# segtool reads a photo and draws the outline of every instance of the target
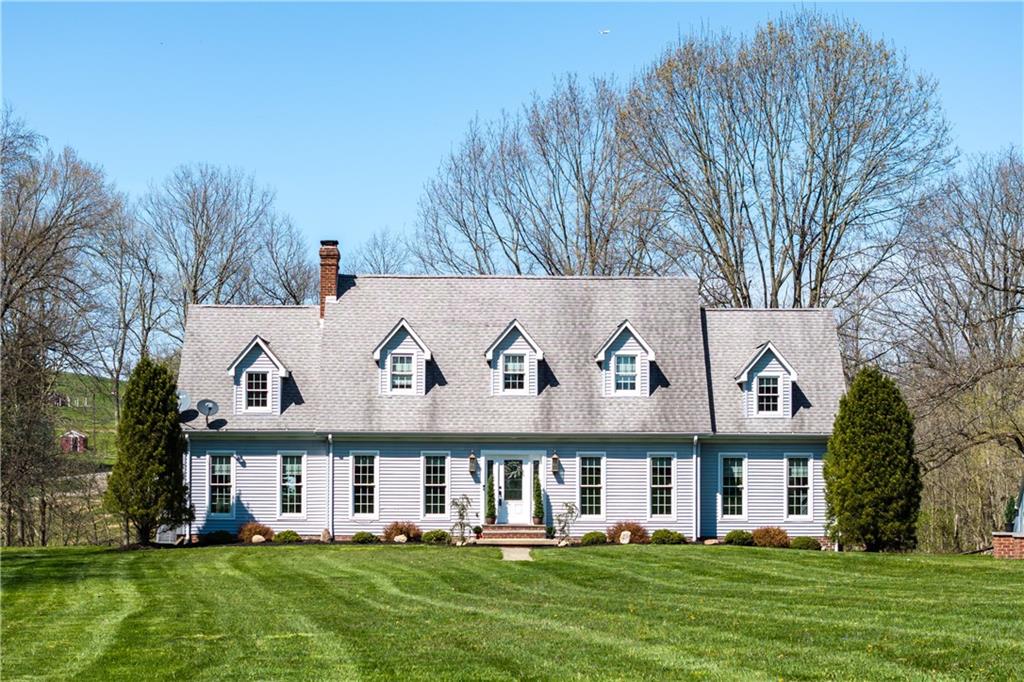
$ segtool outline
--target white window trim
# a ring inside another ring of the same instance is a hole
[[[529,352],[521,351],[506,350],[501,353],[500,357],[498,375],[498,383],[499,393],[503,395],[529,395],[531,364],[535,364],[536,362],[531,363]],[[505,389],[504,382],[505,367],[506,357],[511,356],[523,356],[523,371],[524,385],[522,389]]]
[[[666,451],[649,451],[647,455],[647,464],[646,468],[647,474],[646,495],[647,521],[664,520],[675,521],[677,517],[677,499],[679,491],[678,470],[677,463],[678,457],[676,452]],[[652,482],[652,460],[656,457],[671,457],[671,488],[672,492],[671,499],[671,512],[667,515],[653,515],[652,510],[651,498]]]
[[[406,352],[399,351],[388,353],[387,361],[386,384],[388,394],[403,395],[415,394],[417,389],[417,381],[418,367],[417,354],[413,352]],[[392,375],[394,371],[394,356],[406,356],[410,357],[411,371],[411,384],[409,388],[392,388]]]
[[[752,380],[753,404],[753,414],[755,417],[770,418],[775,418],[784,416],[783,411],[783,390],[784,383],[782,373],[776,372],[761,372],[753,376]],[[774,378],[777,380],[777,409],[773,411],[763,411],[759,409],[759,380],[762,378]]]
[[[349,479],[350,487],[348,508],[351,519],[360,520],[378,520],[380,509],[380,454],[378,450],[351,450],[349,460]],[[374,513],[368,514],[355,512],[355,494],[354,465],[356,456],[374,456]]]
[[[419,487],[420,507],[420,520],[441,519],[450,519],[451,464],[451,452],[439,450],[423,450],[420,456],[420,483]],[[425,475],[426,458],[429,456],[444,456],[445,460],[445,487],[444,508],[445,510],[443,514],[427,514],[426,509],[425,490],[426,486]]]
[[[718,520],[734,520],[747,521],[749,509],[748,500],[750,481],[748,473],[748,453],[735,452],[725,453],[727,452],[719,453],[718,466],[718,477],[717,506]],[[723,512],[723,467],[725,458],[742,458],[743,462],[743,489],[742,493],[743,515],[725,515]]]
[[[250,369],[243,372],[241,385],[242,397],[242,413],[265,414],[273,413],[273,389],[271,372],[269,370],[255,369]],[[267,396],[267,407],[248,407],[247,392],[248,394],[248,378],[250,374],[266,374]]]
[[[214,451],[208,450],[206,453],[206,488],[205,492],[206,496],[206,515],[208,519],[235,519],[236,505],[236,487],[237,483],[236,472],[236,451]],[[219,513],[214,513],[211,511],[212,501],[212,497],[210,493],[212,466],[212,458],[215,456],[229,456],[231,465],[231,512],[227,514]]]
[[[307,451],[302,451],[282,450],[277,452],[277,482],[276,507],[277,519],[284,520],[290,519],[301,520],[305,520],[307,513],[307,489],[308,485],[307,472]],[[282,501],[281,496],[281,492],[283,481],[282,475],[283,461],[283,456],[301,456],[302,472],[301,470],[302,482],[301,497],[302,513],[281,513],[281,507]]]
[[[790,453],[785,453],[783,460],[783,518],[787,520],[802,521],[811,521],[814,517],[814,458],[812,454],[808,453],[803,453],[794,452]],[[788,490],[789,486],[788,481],[789,459],[808,459],[808,513],[805,515],[790,515],[788,512]]]
[[[611,395],[621,397],[634,397],[643,395],[642,386],[642,381],[641,360],[640,353],[633,351],[621,351],[613,354],[611,360]],[[617,361],[619,357],[634,357],[635,379],[635,388],[631,390],[625,389],[618,389],[616,385]]]
[[[606,498],[608,485],[607,474],[607,459],[606,452],[598,451],[578,451],[576,455],[576,503],[579,510],[579,520],[598,520],[602,521],[606,518],[607,510]],[[597,515],[588,515],[583,513],[582,502],[582,457],[599,457],[601,466],[601,514]]]

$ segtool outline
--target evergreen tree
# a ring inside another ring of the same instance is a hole
[[[895,383],[876,368],[865,368],[857,374],[848,393],[842,399],[825,458],[824,469],[829,534],[847,544],[862,545],[869,551],[893,550],[913,548],[916,543],[916,527],[921,495],[920,469],[914,455],[914,430],[912,416]]]
[[[121,515],[134,530],[137,542],[148,543],[159,525],[176,526],[192,520],[192,511],[187,502],[187,492],[183,477],[182,462],[184,443],[180,426],[175,382],[170,370],[143,356],[132,373],[125,389],[117,435],[118,456],[109,480],[105,503],[113,511]]]

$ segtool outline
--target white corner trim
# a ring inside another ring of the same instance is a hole
[[[656,358],[654,349],[650,346],[627,319],[618,325],[594,355],[594,359],[598,364],[602,363],[608,350],[615,341],[624,331],[628,331],[643,349],[647,356],[648,362],[654,362]]]
[[[432,353],[405,318],[401,318],[398,322],[377,346],[373,349],[373,359],[379,363],[382,350],[399,331],[404,329],[406,332],[420,348],[426,361],[432,361]]]

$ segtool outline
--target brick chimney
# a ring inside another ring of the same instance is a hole
[[[325,310],[325,304],[328,299],[332,301],[337,298],[338,273],[340,254],[337,240],[322,240],[319,252],[320,262],[320,293],[319,297],[320,309],[320,318],[323,319]]]

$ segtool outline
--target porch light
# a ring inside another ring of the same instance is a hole
[[[556,450],[552,455],[551,462],[551,469],[552,475],[557,476],[560,470],[560,460]]]
[[[469,455],[469,472],[472,476],[476,474],[478,470],[478,465],[477,458],[474,452],[471,451]]]

